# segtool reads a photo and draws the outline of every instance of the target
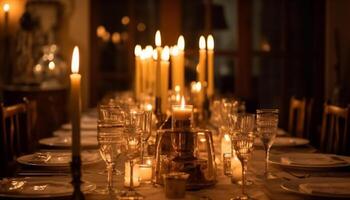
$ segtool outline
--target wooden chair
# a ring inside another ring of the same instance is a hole
[[[344,108],[333,105],[329,105],[325,102],[324,107],[321,134],[320,147],[323,151],[331,153],[338,153],[342,154],[346,152],[346,147],[348,138],[348,134],[349,112],[350,111],[349,107]]]
[[[294,136],[308,138],[309,136],[310,126],[311,120],[311,116],[313,101],[311,100],[307,101],[304,97],[302,100],[297,99],[293,96],[290,100],[289,119],[288,128],[288,132]]]
[[[4,106],[2,102],[0,106],[1,138],[1,159],[0,164],[6,172],[11,162],[15,161],[15,159],[19,154],[30,152],[34,149],[33,145],[35,141],[35,135],[33,135],[33,128],[35,123],[36,117],[36,102],[31,102],[24,98],[23,103],[19,103],[14,105],[8,106]]]

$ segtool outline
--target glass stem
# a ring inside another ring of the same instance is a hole
[[[269,160],[269,156],[270,148],[267,148],[265,152],[265,175],[268,176],[269,170],[269,163],[268,165]]]
[[[141,159],[141,163],[144,164],[144,148],[145,144],[144,146],[145,143],[143,139],[141,142],[141,156],[140,154]]]
[[[108,164],[107,167],[107,178],[108,186],[108,190],[112,190],[113,188],[113,166],[112,164]]]
[[[133,170],[134,164],[133,159],[130,159],[130,189],[129,187],[130,191],[133,191]]]
[[[246,179],[246,161],[243,160],[242,163],[242,195],[246,196],[244,195],[246,195],[245,191]]]

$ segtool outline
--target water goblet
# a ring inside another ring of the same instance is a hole
[[[115,105],[109,104],[104,105],[99,105],[99,115],[97,131],[97,138],[99,146],[99,150],[102,158],[106,163],[107,179],[107,187],[96,192],[103,194],[107,194],[116,193],[113,185],[113,170],[115,166],[116,162],[119,157],[125,150],[125,141],[123,137],[123,114],[119,107]]]
[[[277,109],[259,109],[255,112],[257,112],[257,131],[263,145],[265,152],[265,175],[266,179],[271,179],[275,178],[275,176],[269,172],[269,154],[271,146],[272,146],[277,133],[278,120],[278,116],[279,110]]]

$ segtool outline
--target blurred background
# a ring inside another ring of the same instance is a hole
[[[282,116],[281,123],[282,127],[286,126],[290,96],[306,97],[316,99],[315,104],[321,105],[328,100],[336,104],[345,105],[349,102],[350,86],[349,80],[350,76],[350,29],[348,25],[350,1],[344,0],[163,0],[0,0],[0,77],[1,91],[0,96],[5,102],[13,101],[20,96],[34,96],[42,101],[41,113],[53,112],[47,116],[52,117],[59,122],[66,120],[67,77],[70,72],[70,61],[74,44],[80,47],[80,72],[82,76],[82,99],[84,108],[94,107],[103,96],[110,91],[124,91],[132,88],[134,69],[134,48],[136,44],[147,45],[154,45],[154,36],[157,29],[161,31],[163,45],[174,45],[179,35],[184,34],[186,45],[186,82],[194,81],[198,52],[198,40],[200,35],[213,34],[215,41],[215,79],[216,89],[222,96],[235,95],[246,101],[248,111],[260,107],[279,107]]]

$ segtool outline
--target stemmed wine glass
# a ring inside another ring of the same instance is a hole
[[[242,166],[242,193],[240,196],[230,199],[233,200],[237,199],[241,200],[245,199],[249,199],[249,197],[246,192],[245,189],[246,183],[247,163],[250,158],[252,153],[254,149],[255,129],[255,115],[253,114],[238,114],[237,117],[237,125],[239,128],[234,131],[231,136],[232,138],[232,144],[238,158],[241,162]]]
[[[122,194],[117,198],[122,199],[127,199],[131,200],[138,199],[143,199],[143,196],[137,192],[134,188],[133,184],[133,170],[135,162],[134,159],[138,157],[140,153],[140,148],[142,141],[141,142],[141,137],[142,135],[145,116],[144,112],[140,110],[132,108],[132,109],[125,111],[124,135],[127,145],[127,151],[126,153],[129,160],[130,168],[130,185],[129,190]]]
[[[259,109],[255,112],[257,112],[257,128],[258,134],[263,144],[263,145],[265,152],[265,175],[266,179],[271,179],[276,178],[269,171],[268,165],[269,159],[269,155],[270,149],[273,143],[277,133],[278,120],[278,116],[279,110],[277,109]]]
[[[110,194],[115,192],[113,184],[113,170],[115,166],[116,162],[119,157],[125,150],[125,141],[123,137],[123,113],[118,106],[110,104],[99,105],[99,113],[97,137],[99,146],[99,150],[102,158],[106,163],[107,177],[107,187],[103,189],[97,191],[98,193],[105,194]]]
[[[152,111],[146,110],[144,112],[144,116],[142,129],[141,140],[141,163],[144,164],[144,161],[145,147],[150,136],[151,136],[152,130]]]

